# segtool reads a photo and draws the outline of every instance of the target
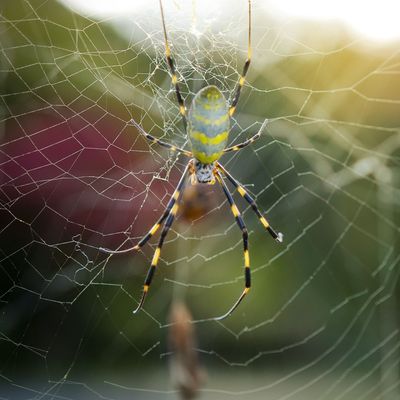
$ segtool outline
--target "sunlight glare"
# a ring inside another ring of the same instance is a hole
[[[264,2],[265,4],[284,14],[307,19],[322,20],[336,20],[342,22],[355,31],[372,39],[379,40],[387,40],[400,38],[400,24],[397,22],[400,14],[400,1],[386,0],[374,1],[352,0],[338,0],[331,2],[316,0],[292,0],[280,1],[273,0]]]
[[[400,13],[400,1],[394,0],[367,1],[363,0],[337,0],[332,2],[317,0],[254,0],[254,10],[264,9],[266,13],[295,18],[319,20],[336,20],[345,24],[351,29],[373,40],[391,40],[400,38],[400,24],[398,20]],[[109,16],[123,16],[158,12],[158,1],[138,0],[64,0],[62,1],[74,9],[91,15],[104,17]],[[216,13],[216,0],[204,0],[197,2],[190,0],[164,0],[165,7],[178,9],[192,7],[192,4],[196,4],[199,19],[213,16],[216,23],[221,23],[221,19],[228,13],[243,12],[242,2],[248,3],[244,0],[236,0],[233,4],[232,0],[218,0],[218,13]],[[196,31],[197,36],[201,33]]]

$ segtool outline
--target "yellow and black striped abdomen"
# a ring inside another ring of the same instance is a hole
[[[191,144],[194,157],[203,164],[209,164],[219,159],[226,146],[230,125],[228,107],[227,102],[224,96],[218,88],[214,86],[207,86],[199,91],[194,98],[188,116],[188,133]]]

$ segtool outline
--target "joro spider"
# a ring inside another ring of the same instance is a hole
[[[245,288],[234,304],[226,313],[214,319],[221,320],[230,315],[238,306],[249,291],[251,286],[250,263],[248,244],[248,233],[243,219],[223,178],[225,176],[238,192],[250,205],[264,227],[276,241],[282,242],[283,235],[275,231],[259,210],[254,200],[245,189],[218,161],[223,154],[239,150],[249,145],[259,138],[268,120],[265,120],[258,132],[254,136],[239,144],[230,147],[226,147],[230,126],[230,119],[234,114],[251,60],[251,0],[248,0],[248,46],[247,57],[233,99],[229,104],[220,90],[215,86],[207,86],[202,89],[194,96],[188,113],[179,88],[178,79],[168,40],[163,8],[161,0],[159,0],[165,46],[166,59],[169,68],[185,130],[189,137],[191,145],[191,152],[160,140],[149,134],[133,120],[130,121],[143,136],[151,142],[156,143],[173,151],[179,152],[191,158],[187,164],[176,188],[169,201],[163,214],[144,237],[134,247],[115,251],[101,248],[101,250],[110,254],[121,254],[140,249],[158,230],[164,222],[160,238],[144,283],[142,296],[137,307],[132,313],[136,313],[142,308],[156,270],[164,241],[177,213],[180,199],[186,183],[186,176],[190,176],[192,184],[202,183],[214,185],[216,181],[221,186],[230,206],[233,215],[242,233],[244,252],[244,268]]]

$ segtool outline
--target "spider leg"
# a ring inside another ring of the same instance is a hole
[[[130,119],[132,120],[130,122],[134,125],[136,129],[138,129],[141,134],[148,140],[154,143],[156,143],[173,151],[176,151],[184,154],[189,157],[192,157],[192,153],[190,151],[183,149],[171,144],[165,142],[159,139],[158,139],[151,135],[146,132],[134,119]]]
[[[248,24],[249,22],[248,29],[248,47],[247,58],[245,62],[242,74],[237,85],[235,94],[229,108],[229,115],[233,117],[240,96],[241,90],[245,82],[245,78],[249,68],[251,60],[252,53],[251,42],[251,0],[248,0]]]
[[[223,153],[225,153],[233,151],[237,151],[247,146],[252,143],[256,140],[260,138],[263,131],[268,121],[267,118],[263,123],[259,130],[255,135],[243,142],[239,144],[224,149]]]
[[[254,200],[248,193],[245,189],[220,163],[217,163],[217,166],[228,179],[231,183],[237,190],[242,197],[247,201],[255,213],[258,217],[261,223],[264,227],[276,241],[281,243],[283,240],[283,234],[274,230],[270,225],[266,218],[262,215],[257,206]]]
[[[159,0],[163,29],[165,46],[165,52],[168,65],[170,70],[172,82],[175,88],[176,95],[179,106],[179,111],[181,115],[184,126],[185,131],[187,130],[186,109],[185,104],[179,89],[178,80],[173,59],[171,56],[171,50],[169,44],[168,39],[165,22],[163,8],[161,0]]]
[[[251,285],[250,266],[250,262],[248,246],[248,233],[244,222],[231,194],[228,189],[219,172],[216,170],[215,175],[217,180],[221,186],[225,194],[230,205],[231,210],[233,214],[238,225],[242,232],[244,250],[245,274],[245,287],[243,291],[237,300],[229,310],[224,314],[213,319],[220,320],[224,319],[230,315],[238,306],[249,291]]]
[[[121,254],[129,252],[138,250],[147,243],[150,239],[158,230],[163,222],[168,216],[171,210],[175,204],[179,199],[183,189],[185,183],[185,179],[188,171],[191,166],[191,160],[187,165],[174,192],[171,197],[167,205],[163,214],[143,238],[134,246],[126,249],[120,250],[112,250],[104,248],[100,248],[99,250],[106,253],[111,254]]]
[[[166,219],[165,224],[161,233],[160,238],[152,259],[151,265],[147,273],[144,283],[142,296],[137,307],[133,312],[135,314],[142,308],[156,270],[164,241],[167,235],[177,213],[179,205],[176,201],[169,211],[168,215]],[[185,176],[188,168],[190,164],[189,162],[185,170]],[[181,187],[182,193],[184,189],[184,183]],[[182,181],[185,182],[185,180]]]

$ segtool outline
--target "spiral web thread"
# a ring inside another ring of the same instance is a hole
[[[365,39],[348,36],[333,25],[316,35],[317,26],[305,29],[291,21],[275,21],[254,7],[254,57],[232,127],[231,144],[239,143],[256,132],[266,117],[270,121],[260,140],[244,150],[221,159],[224,165],[249,191],[286,239],[278,246],[259,227],[251,209],[236,196],[249,230],[253,283],[251,294],[231,318],[219,323],[211,319],[226,310],[243,286],[240,233],[218,186],[205,189],[206,215],[191,222],[180,217],[167,238],[162,260],[143,313],[132,317],[155,244],[153,240],[141,253],[118,257],[100,253],[99,247],[122,248],[136,243],[163,211],[184,167],[185,158],[146,142],[127,122],[133,117],[152,135],[182,146],[187,144],[165,61],[161,25],[154,23],[156,13],[135,18],[98,20],[78,15],[54,2],[17,2],[15,13],[5,7],[0,14],[1,138],[1,320],[0,385],[4,398],[147,398],[175,398],[174,390],[162,372],[169,355],[166,338],[169,299],[184,295],[192,309],[203,363],[211,369],[203,398],[346,399],[394,399],[399,397],[399,322],[398,315],[399,239],[400,59],[397,44],[372,45]],[[216,84],[228,98],[236,85],[246,54],[246,14],[231,17],[218,29],[172,4],[166,5],[168,31],[186,105],[205,84]],[[191,29],[182,28],[182,19],[190,20]]]

